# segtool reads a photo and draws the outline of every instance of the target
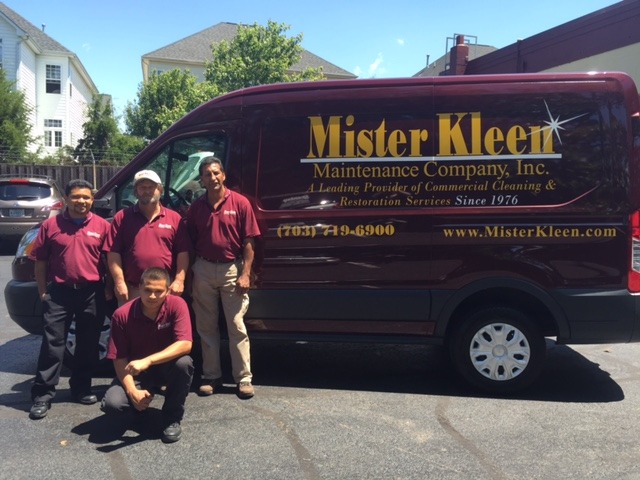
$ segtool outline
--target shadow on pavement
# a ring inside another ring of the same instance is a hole
[[[20,239],[19,237],[0,237],[0,255],[4,256],[5,255],[9,255],[14,256],[16,252]]]
[[[10,340],[0,346],[0,372],[4,372],[16,374],[34,374],[36,369],[38,355],[42,339],[41,336],[26,334],[24,336]]]
[[[74,427],[71,432],[80,436],[87,436],[87,441],[99,445],[96,450],[107,453],[148,440],[157,440],[161,438],[162,415],[160,410],[151,407],[140,420],[133,422],[130,416],[124,415],[120,418],[103,414]]]
[[[443,347],[414,345],[391,345],[312,343],[252,342],[252,367],[256,384],[304,388],[313,388],[474,397],[491,397],[471,388],[455,374]],[[561,402],[616,402],[624,399],[624,393],[621,387],[600,367],[572,349],[549,341],[545,366],[541,377],[527,390],[509,398],[516,399]]]
[[[13,375],[20,375],[22,380],[26,374],[26,379],[12,385],[10,391],[3,391],[0,395],[0,405],[9,406],[18,410],[27,412],[31,406],[31,389],[37,366],[37,359],[41,343],[41,336],[28,334],[21,337],[13,339],[4,344],[0,345],[0,372]],[[67,380],[70,373],[64,366],[61,373],[61,381],[58,387],[54,403],[63,402],[73,402],[67,382],[62,380]],[[109,385],[99,385],[94,381],[93,391],[100,398]],[[96,375],[95,378],[112,378],[111,374],[107,376]]]
[[[255,384],[281,387],[348,390],[492,398],[469,387],[454,372],[443,347],[416,345],[364,344],[312,343],[254,340],[252,344],[252,364]],[[545,366],[541,376],[529,390],[510,397],[514,399],[556,402],[616,402],[624,399],[624,392],[608,373],[573,349],[549,341]],[[31,377],[12,386],[12,393],[0,394],[0,405],[21,405],[15,408],[23,409],[30,398],[29,392],[40,342],[38,336],[28,335],[0,345],[0,371],[16,374],[26,374]],[[225,383],[234,383],[230,375],[228,346],[223,342],[222,359]],[[97,394],[101,387],[96,383]],[[63,376],[69,374],[63,369]],[[193,386],[197,389],[197,379]]]

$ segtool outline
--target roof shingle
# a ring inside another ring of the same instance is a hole
[[[4,4],[0,2],[0,14],[4,15],[7,19],[13,23],[27,34],[32,42],[38,46],[42,51],[49,52],[63,53],[71,56],[73,53],[61,44],[11,9]]]
[[[180,63],[203,64],[212,59],[211,45],[225,40],[230,41],[237,35],[238,24],[225,22],[221,22],[213,26],[165,46],[143,55],[143,58],[152,59],[158,61],[167,61]],[[313,68],[322,67],[324,75],[339,76],[345,78],[356,78],[355,75],[333,64],[310,52],[303,50],[300,61],[291,67],[292,71],[301,71],[307,68]]]

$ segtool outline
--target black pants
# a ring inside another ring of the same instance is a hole
[[[164,395],[165,399],[162,409],[163,416],[168,423],[182,420],[185,409],[185,401],[189,392],[194,370],[193,361],[190,356],[185,355],[171,361],[150,367],[147,371],[143,372],[136,378],[136,382],[140,389],[148,390],[154,392],[163,386],[167,386]],[[121,414],[133,413],[134,408],[120,383],[116,380],[114,384],[107,391],[102,401],[101,409],[108,414]]]
[[[44,303],[44,332],[38,360],[36,378],[31,392],[33,401],[50,401],[54,396],[59,379],[65,353],[67,337],[71,323],[75,321],[75,331],[76,341],[72,371],[70,379],[70,386],[73,394],[81,394],[90,391],[93,371],[98,360],[100,335],[105,315],[104,285],[100,281],[79,289],[75,289],[54,283],[49,289],[51,299]]]

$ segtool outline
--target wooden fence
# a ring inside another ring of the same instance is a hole
[[[95,189],[99,189],[108,180],[116,174],[122,167],[118,166],[70,165],[41,165],[19,164],[0,164],[0,174],[5,175],[14,175],[23,177],[27,177],[33,175],[41,175],[48,176],[54,179],[62,192],[66,184],[73,179],[83,179],[93,184]]]

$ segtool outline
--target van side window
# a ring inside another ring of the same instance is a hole
[[[309,123],[308,117],[276,117],[264,119],[262,137],[267,140],[261,145],[260,156],[260,172],[257,178],[257,195],[261,208],[268,210],[327,209],[335,208],[336,202],[336,193],[311,191],[310,186],[313,182],[312,166],[301,166],[301,159],[308,153]]]
[[[200,196],[204,191],[199,182],[199,166],[202,160],[209,156],[216,156],[226,163],[228,147],[227,137],[223,134],[210,134],[212,135],[184,138],[180,139],[166,145],[157,153],[147,165],[141,166],[138,170],[149,169],[158,173],[164,184],[164,192],[162,202],[165,206],[184,213],[191,202]],[[131,179],[117,190],[117,209],[123,209],[136,203],[133,186],[133,176],[136,172],[131,172]]]
[[[383,114],[378,111],[352,114],[339,105],[331,113],[302,116],[272,116],[264,120],[261,133],[259,174],[257,178],[257,197],[263,210],[310,210],[386,208],[398,208],[410,204],[410,189],[419,185],[425,160],[434,157],[433,142],[428,142],[428,131],[433,131],[433,116],[431,110],[423,108],[419,102],[409,105],[397,102]]]

